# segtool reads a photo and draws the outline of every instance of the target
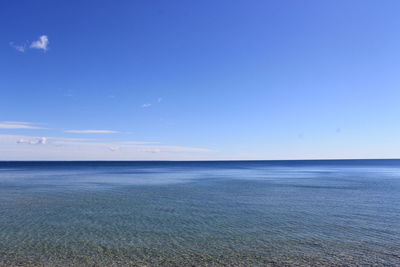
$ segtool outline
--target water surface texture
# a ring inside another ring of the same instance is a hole
[[[400,266],[400,160],[359,160],[333,161],[166,162],[0,162],[0,266],[322,266]]]

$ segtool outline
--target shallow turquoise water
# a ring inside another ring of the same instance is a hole
[[[400,160],[367,160],[363,161],[270,161],[248,162],[26,162],[13,163],[0,162],[0,265],[67,266],[277,266],[285,265],[306,266],[355,265],[400,266]]]

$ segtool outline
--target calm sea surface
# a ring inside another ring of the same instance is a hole
[[[286,266],[400,266],[400,160],[355,160],[337,161],[326,161],[171,162],[0,162],[0,266]]]

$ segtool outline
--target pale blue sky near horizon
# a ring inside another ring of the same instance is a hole
[[[126,1],[6,1],[0,3],[0,160],[83,159],[137,160],[247,159],[387,158],[400,158],[400,2],[367,0],[335,1]]]

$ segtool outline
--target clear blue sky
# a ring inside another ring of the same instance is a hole
[[[35,1],[3,0],[0,6],[0,160],[27,159],[307,159],[318,158],[391,158],[400,156],[400,0],[287,1],[186,1]]]

